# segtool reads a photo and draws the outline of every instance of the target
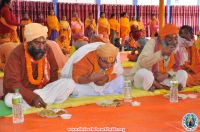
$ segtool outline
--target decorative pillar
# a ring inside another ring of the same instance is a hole
[[[133,0],[133,5],[135,5],[135,16],[137,19],[138,15],[138,0]]]
[[[171,23],[171,0],[167,0],[167,7],[168,11],[167,22],[170,23]],[[200,0],[199,0],[199,1],[200,1]]]
[[[163,26],[164,28],[164,19],[165,11],[164,0],[159,0],[159,31]]]
[[[97,6],[98,10],[98,15],[97,13],[98,19],[100,17],[100,13],[101,11],[100,10],[101,0],[96,0],[97,5],[98,7]]]
[[[58,9],[57,11],[58,4],[58,0],[53,0],[54,8],[55,16],[59,17],[58,16]]]

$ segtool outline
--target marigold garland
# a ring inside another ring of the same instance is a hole
[[[195,60],[195,54],[196,56],[195,48],[196,47],[192,46],[191,47],[187,49],[189,56],[190,54],[191,61],[186,62],[185,65],[187,67],[191,67],[191,66],[195,65],[196,61]],[[190,60],[189,58],[188,60]]]
[[[29,82],[34,85],[40,85],[42,81],[43,77],[43,69],[44,61],[44,57],[37,61],[34,62],[38,64],[38,69],[37,67],[38,71],[38,75],[36,80],[35,78],[34,80],[33,75],[31,60],[31,57],[28,52],[28,45],[26,42],[24,45],[25,52],[26,66],[28,78]]]
[[[161,73],[165,73],[172,69],[174,64],[174,58],[175,60],[174,55],[174,53],[171,53],[170,58],[170,60],[166,68],[164,65],[164,60],[161,60],[159,63],[159,70]],[[162,49],[162,47],[159,48]]]

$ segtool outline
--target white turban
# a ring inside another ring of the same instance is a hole
[[[25,29],[24,34],[26,41],[29,42],[33,40],[42,36],[46,38],[47,38],[47,34],[48,30],[47,27],[37,23],[32,23],[25,25]]]

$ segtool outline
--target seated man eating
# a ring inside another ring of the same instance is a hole
[[[123,75],[122,77],[123,69],[121,66],[118,52],[118,48],[117,48],[111,44],[104,43],[100,42],[98,42],[94,43],[88,44],[82,47],[73,54],[65,65],[63,70],[62,73],[61,78],[70,78],[74,80],[76,84],[72,96],[74,97],[89,96],[93,96],[111,94],[119,94],[123,92],[124,80]]]
[[[32,23],[25,26],[25,30],[24,32],[26,41],[15,48],[11,53],[8,59],[4,70],[5,74],[3,80],[3,88],[5,95],[4,99],[5,103],[8,107],[12,107],[12,100],[13,94],[16,88],[18,88],[24,100],[23,103],[24,108],[27,108],[31,106],[40,107],[46,107],[47,104],[58,103],[62,102],[72,93],[75,83],[71,80],[62,79],[62,83],[59,83],[60,80],[56,81],[58,78],[58,67],[52,50],[47,43],[47,36],[48,28],[36,23]]]
[[[138,58],[136,65],[133,69],[134,79],[134,86],[138,88],[141,88],[147,90],[152,90],[159,88],[165,89],[169,89],[170,87],[170,81],[171,81],[173,77],[179,82],[179,90],[180,90],[186,86],[186,84],[188,76],[187,72],[183,70],[178,70],[179,68],[176,64],[174,53],[177,49],[178,41],[178,34],[179,30],[178,29],[175,25],[171,24],[167,24],[159,31],[159,35],[158,38],[155,38],[148,41],[142,51]]]

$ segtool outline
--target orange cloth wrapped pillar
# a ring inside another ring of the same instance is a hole
[[[165,23],[164,25],[164,17],[165,11],[164,0],[159,0],[159,30],[164,27]]]

